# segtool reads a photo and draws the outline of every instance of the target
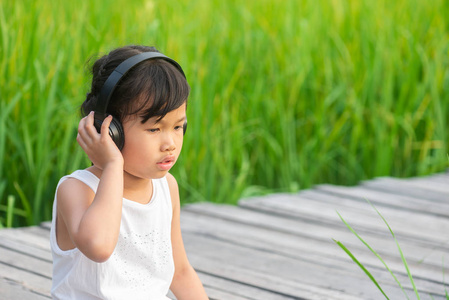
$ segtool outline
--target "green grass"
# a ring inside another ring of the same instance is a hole
[[[377,213],[383,221],[387,227],[391,235],[394,240],[401,258],[404,267],[408,276],[411,285],[415,294],[417,300],[421,300],[419,292],[414,280],[405,256],[402,250],[394,232],[390,226],[387,221],[375,206],[368,200],[366,200],[372,207]],[[337,210],[338,215],[342,221],[347,227],[378,259],[393,278],[401,290],[404,294],[405,298],[403,299],[410,299],[407,294],[404,288],[398,279],[390,268],[384,260],[378,253],[378,252],[369,245],[352,227],[341,215]],[[355,256],[342,242],[334,239],[334,241],[353,261],[368,277],[379,290],[386,299],[390,299],[389,298],[376,279],[371,273]],[[443,258],[442,266],[443,286],[445,283],[444,256]],[[449,299],[449,295],[445,287],[444,293],[445,292],[446,299]]]
[[[76,169],[88,166],[88,162],[75,140],[79,106],[84,99],[90,81],[84,64],[91,56],[125,44],[151,44],[178,61],[183,66],[192,89],[188,110],[189,125],[182,156],[173,172],[179,183],[182,202],[209,201],[234,204],[242,195],[270,191],[295,191],[322,182],[352,185],[363,179],[387,175],[403,177],[427,174],[445,169],[449,143],[449,3],[443,0],[427,1],[368,1],[295,1],[198,1],[74,1],[17,0],[0,2],[0,157],[0,226],[33,224],[49,219],[56,184],[60,177]]]

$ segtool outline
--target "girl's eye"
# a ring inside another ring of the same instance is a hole
[[[175,130],[182,130],[183,128],[183,126],[175,126]]]
[[[154,133],[158,132],[160,130],[157,128],[151,128],[153,129],[148,129],[149,132]]]

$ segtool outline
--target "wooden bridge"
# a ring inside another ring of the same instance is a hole
[[[345,299],[385,299],[383,295],[364,273],[336,243],[334,239],[342,242],[374,276],[390,299],[413,299],[417,299],[397,246],[388,228],[376,211],[365,200],[369,200],[389,223],[403,252],[421,299],[445,299],[449,272],[449,172],[425,177],[405,179],[381,178],[363,182],[358,187],[345,187],[329,185],[320,185],[296,194],[278,194],[241,200],[238,206],[220,205],[209,203],[192,204],[183,207],[181,217],[184,241],[190,261],[197,271],[211,299],[231,300],[236,299]],[[49,243],[49,223],[44,223],[40,226],[0,230],[0,299],[50,299],[52,261]],[[337,212],[377,251],[402,284],[403,292],[380,260],[346,227],[339,217]]]

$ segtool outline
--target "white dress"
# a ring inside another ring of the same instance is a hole
[[[106,262],[97,263],[84,256],[77,248],[66,251],[60,249],[56,240],[57,192],[53,206],[53,217],[50,238],[53,260],[53,276],[51,292],[53,299],[138,299],[168,299],[167,295],[174,273],[174,265],[171,242],[172,205],[168,183],[165,177],[160,179],[153,179],[153,196],[148,204],[141,204],[123,198],[122,215],[119,238],[114,252]],[[83,182],[96,192],[100,179],[87,170],[79,170],[62,178],[58,185],[68,178],[75,178]]]

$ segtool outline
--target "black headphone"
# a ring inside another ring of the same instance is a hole
[[[99,134],[101,130],[101,126],[104,120],[108,115],[106,112],[111,97],[116,87],[121,80],[133,67],[142,62],[147,60],[160,58],[165,60],[177,68],[186,79],[186,77],[180,65],[172,59],[158,52],[144,52],[133,56],[125,60],[117,66],[109,76],[102,87],[95,109],[94,120],[94,126]],[[113,118],[109,127],[109,134],[114,142],[120,150],[122,150],[125,142],[123,127],[119,120]],[[187,121],[186,120],[183,127],[184,135],[187,127]]]

